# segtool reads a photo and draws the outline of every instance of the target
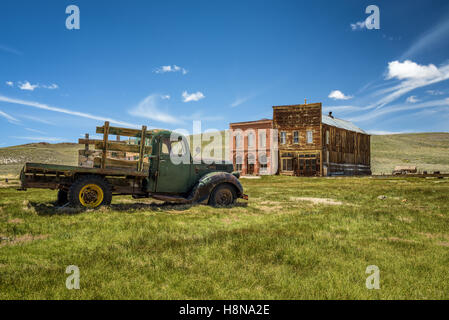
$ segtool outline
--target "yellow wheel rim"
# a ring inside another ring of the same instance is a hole
[[[88,184],[84,186],[83,186],[79,193],[79,200],[80,202],[84,207],[93,208],[97,207],[103,202],[104,196],[103,190],[98,185],[94,184]]]

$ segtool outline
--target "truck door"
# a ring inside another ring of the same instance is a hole
[[[156,191],[162,193],[185,193],[189,191],[191,187],[190,182],[190,168],[191,162],[189,150],[185,138],[183,138],[177,141],[170,141],[170,137],[162,137],[159,146],[159,165]],[[190,160],[187,161],[180,161],[184,156],[185,157]]]

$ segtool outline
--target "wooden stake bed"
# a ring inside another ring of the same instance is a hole
[[[97,174],[105,176],[126,176],[145,177],[149,174],[146,172],[141,172],[134,170],[124,169],[96,168],[92,168],[73,166],[51,164],[33,163],[26,163],[24,167],[24,174],[51,174],[64,176],[68,177],[78,173],[93,174]]]

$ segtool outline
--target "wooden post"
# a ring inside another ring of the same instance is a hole
[[[101,167],[103,170],[106,166],[107,150],[108,139],[109,131],[109,123],[107,120],[104,125],[104,129],[103,144],[103,149],[102,156]]]
[[[87,142],[85,145],[85,151],[89,151],[89,145]],[[89,135],[87,132],[85,135],[85,139],[88,140],[89,139]]]
[[[143,162],[146,138],[146,131],[147,127],[146,126],[142,126],[141,136],[139,154],[138,171],[143,171],[144,166]]]

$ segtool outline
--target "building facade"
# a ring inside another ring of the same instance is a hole
[[[243,122],[229,124],[234,137],[231,141],[231,153],[235,169],[244,174],[276,174],[298,176],[364,175],[371,175],[370,164],[370,135],[350,122],[345,120],[335,118],[331,113],[323,116],[321,103],[299,105],[273,106],[273,120],[264,119],[259,121]],[[254,147],[253,134],[257,137],[262,129],[271,128],[271,146],[266,145]],[[260,160],[265,158],[254,156],[260,150],[265,150],[271,160],[271,166],[261,168]],[[242,138],[237,133],[243,133]],[[273,148],[277,144],[277,148]]]
[[[238,171],[243,175],[267,175],[276,174],[277,170],[277,153],[272,153],[271,149],[277,145],[277,136],[273,136],[273,122],[269,119],[263,119],[258,121],[239,122],[230,124],[230,156],[234,165],[234,170]]]

